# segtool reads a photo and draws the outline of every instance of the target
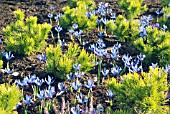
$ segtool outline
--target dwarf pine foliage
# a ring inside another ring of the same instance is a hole
[[[111,35],[116,35],[117,39],[123,42],[132,43],[133,43],[134,40],[138,37],[139,31],[138,29],[140,25],[139,24],[137,20],[129,21],[124,17],[124,16],[120,15],[117,17],[115,22],[112,20],[108,21],[106,27],[107,25],[108,30],[113,34]]]
[[[12,111],[15,107],[17,103],[21,100],[22,100],[22,94],[21,90],[18,89],[20,88],[15,85],[11,85],[6,83],[5,84],[1,84],[0,87],[0,111],[6,112],[4,113],[7,114],[13,114]]]
[[[168,6],[168,5],[170,2],[170,0],[159,0],[159,3],[163,6]]]
[[[70,72],[74,72],[73,67],[74,64],[81,64],[80,70],[84,72],[87,72],[91,70],[94,66],[93,59],[94,61],[94,55],[92,54],[87,53],[84,49],[81,50],[79,46],[76,44],[69,43],[67,52],[63,53],[60,45],[58,45],[55,47],[54,47],[50,45],[46,50],[47,57],[46,68],[47,72],[55,74],[58,77],[62,79],[64,79],[66,78],[66,74],[69,74]]]
[[[93,10],[96,6],[94,1],[92,0],[68,0],[68,4],[70,7],[71,8],[76,8],[80,2],[80,5],[83,1],[84,2],[88,11]]]
[[[146,55],[146,57],[144,61],[147,64],[151,64],[151,62],[154,63],[159,63],[160,66],[165,66],[165,65],[170,63],[170,33],[167,31],[160,30],[157,28],[153,28],[150,26],[149,26],[146,28],[147,34],[146,38],[140,38],[135,41],[134,44],[137,49],[145,55]]]
[[[96,25],[97,16],[96,16],[93,14],[91,14],[89,18],[87,15],[87,12],[89,12],[87,7],[88,7],[85,1],[81,0],[80,0],[76,2],[76,7],[72,8],[69,6],[64,7],[63,10],[64,14],[60,19],[60,24],[61,24],[63,28],[67,29],[67,30],[71,28],[71,27],[74,23],[78,24],[79,29],[83,30],[84,31],[92,29],[97,26]]]
[[[107,82],[107,87],[112,90],[115,95],[116,93],[116,99],[121,110],[132,110],[133,112],[133,114],[139,114],[137,113],[144,114],[166,114],[167,110],[168,110],[165,105],[166,99],[165,101],[166,94],[164,93],[168,90],[167,79],[167,74],[160,69],[158,68],[152,69],[154,68],[150,68],[150,70],[148,73],[144,72],[140,73],[142,74],[134,73],[128,73],[128,74],[123,76],[123,80],[120,82],[116,82],[118,81],[114,78],[109,79]]]
[[[0,68],[4,67],[3,66],[3,62],[4,61],[0,60]]]
[[[37,17],[33,16],[27,17],[28,18],[24,19],[24,12],[20,10],[16,10],[15,12],[14,10],[14,14],[16,18],[16,22],[14,22],[10,23],[10,25],[3,29],[4,34],[6,37],[5,42],[7,46],[7,50],[14,52],[16,52],[19,54],[29,55],[35,52],[41,51],[44,47],[46,44],[45,40],[48,38],[48,33],[50,32],[51,28],[51,26],[50,25],[46,23],[42,24],[37,24]]]
[[[127,110],[120,110],[112,111],[111,109],[110,114],[132,114],[132,113],[131,109]]]
[[[163,12],[163,16],[158,19],[159,24],[162,28],[163,25],[166,25],[168,30],[170,30],[170,7],[163,7],[162,12]]]
[[[3,64],[2,57],[3,55],[0,51],[0,68],[4,67],[3,66]]]
[[[138,16],[142,13],[147,10],[147,6],[145,5],[143,6],[141,5],[144,0],[118,0],[118,1],[120,8],[124,10],[126,14],[126,17],[131,20],[135,18],[137,18],[137,16]]]

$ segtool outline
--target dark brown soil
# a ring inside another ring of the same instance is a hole
[[[37,16],[38,18],[38,23],[49,22],[47,15],[50,11],[50,6],[54,6],[55,8],[55,12],[60,12],[61,8],[67,5],[67,2],[59,3],[58,0],[0,0],[0,38],[5,39],[5,37],[3,34],[3,28],[15,20],[13,13],[16,9],[20,9],[24,11],[26,17],[31,16]],[[20,74],[17,76],[7,76],[7,74],[4,74],[0,73],[0,83],[8,82],[13,83],[15,79],[22,79],[26,76],[30,74],[37,74],[35,75],[41,78],[45,78],[49,75],[45,70],[45,64],[40,62],[36,57],[38,53],[27,57],[25,56],[14,54],[15,58],[13,58],[10,62],[10,68],[14,68],[16,73],[17,72]],[[101,85],[102,86],[97,86],[93,91],[94,100],[94,104],[101,104],[105,107],[109,105],[109,104],[105,102],[107,100],[106,93],[107,90],[105,86]],[[160,6],[156,1],[158,0],[145,0],[144,4],[148,4],[149,10],[145,13],[148,14],[154,14],[154,11],[161,7]],[[134,47],[124,44],[123,44],[121,49],[120,52],[121,55],[128,53],[132,56],[135,56],[140,53],[133,48]],[[92,43],[98,39],[97,33],[98,32],[94,30],[84,34],[84,36],[85,36],[83,40],[87,40],[88,42]],[[119,8],[118,4],[112,0],[94,0],[97,4],[102,1],[105,2],[109,2],[112,6],[114,11],[118,13],[122,12]],[[29,105],[28,112],[30,114],[37,114],[38,112],[37,108],[38,102],[36,102],[36,103],[30,106]],[[106,45],[108,48],[114,45],[115,43],[116,42],[109,38],[105,38],[104,41]],[[75,93],[69,94],[71,93],[67,90],[64,94],[65,98],[71,102],[71,98],[75,97]],[[69,37],[70,36],[65,33],[67,32],[63,32],[63,34],[61,34],[61,39],[68,39],[65,41],[70,41]],[[97,74],[96,70],[91,72],[93,73],[86,75],[89,77],[95,77]],[[49,38],[48,43],[48,44],[52,44],[56,43],[56,41]],[[54,85],[57,89],[57,85],[60,80],[56,78],[54,84]],[[0,50],[4,50],[5,48],[5,44],[0,44]],[[82,93],[88,94],[87,93],[88,90],[86,88],[82,88]],[[25,93],[27,92],[31,95],[31,90],[27,89],[26,88]],[[4,67],[6,67],[7,61],[3,58],[4,63]],[[22,108],[18,110],[20,114],[24,113],[23,112]],[[60,107],[60,104],[57,104],[57,107]],[[112,65],[110,66],[108,65],[109,69]],[[9,78],[4,78],[4,77],[8,77]],[[123,63],[119,63],[120,65]],[[51,112],[51,114],[55,113]],[[44,50],[43,52],[40,53],[44,53]],[[59,99],[61,98],[56,97]]]

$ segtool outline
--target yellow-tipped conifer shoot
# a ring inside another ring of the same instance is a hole
[[[128,74],[123,76],[123,80],[120,82],[116,82],[118,81],[114,78],[109,79],[107,82],[107,87],[112,90],[115,95],[116,93],[116,101],[118,102],[119,106],[120,109],[125,110],[132,110],[133,112],[133,114],[145,113],[146,114],[166,114],[168,110],[168,107],[164,105],[167,100],[165,100],[166,96],[166,93],[164,92],[168,91],[167,76],[167,74],[159,68],[154,68],[150,67],[149,73],[143,72],[141,74],[135,73],[128,73]]]
[[[168,30],[170,31],[170,7],[164,7],[162,8],[163,16],[159,18],[158,17],[158,22],[161,27],[165,25],[166,25]]]
[[[146,5],[142,6],[142,2],[145,0],[118,0],[118,2],[120,6],[120,8],[124,10],[126,14],[127,19],[132,20],[135,18],[137,18],[137,16],[141,15],[143,12],[147,10],[147,6]]]
[[[62,79],[66,79],[66,74],[69,74],[70,72],[74,72],[73,67],[74,64],[81,64],[80,70],[83,72],[87,72],[91,70],[94,66],[94,62],[95,56],[92,54],[87,53],[83,48],[82,51],[78,45],[78,44],[69,43],[67,52],[63,53],[62,52],[60,44],[55,47],[51,46],[51,45],[47,48],[46,49],[47,58],[46,67],[47,72],[52,73],[56,75],[56,77],[58,77]]]
[[[16,85],[12,85],[5,83],[6,84],[1,84],[0,87],[0,112],[1,110],[5,112],[5,114],[13,114],[13,112],[12,112],[15,107],[20,100],[22,100],[23,96],[21,90]]]
[[[87,13],[91,11],[93,11],[91,10],[95,8],[92,8],[92,9],[87,6],[89,5],[87,1],[79,0],[75,0],[77,1],[73,1],[76,3],[75,7],[67,6],[62,9],[64,13],[62,17],[60,19],[60,23],[63,28],[68,30],[71,29],[71,28],[74,23],[78,24],[78,28],[81,30],[85,31],[90,30],[96,27],[96,21],[98,17],[93,14],[92,14],[89,16],[87,16]],[[90,1],[92,0],[87,0]]]
[[[50,32],[51,28],[51,27],[49,24],[45,23],[41,24],[37,24],[37,17],[33,16],[27,17],[28,18],[24,19],[24,12],[20,10],[16,10],[15,12],[14,10],[14,14],[16,18],[16,22],[13,22],[5,28],[3,30],[4,34],[6,37],[5,42],[7,46],[6,49],[9,51],[15,52],[19,54],[28,55],[32,54],[33,53],[41,51],[45,46],[46,44],[45,40],[48,38],[48,33]]]
[[[3,62],[4,61],[0,60],[0,68],[4,67],[3,66]]]
[[[3,61],[2,60],[3,54],[4,53],[0,52],[0,68],[3,68]]]
[[[134,21],[128,20],[122,15],[119,15],[116,19],[115,23],[113,20],[109,20],[106,25],[108,29],[112,34],[113,35],[115,35],[119,41],[123,42],[132,43],[133,43],[136,38],[138,37],[139,31],[138,29],[140,25],[139,26],[138,20],[132,20]]]
[[[144,59],[144,63],[151,65],[149,64],[153,63],[158,63],[160,67],[161,66],[164,66],[170,63],[170,32],[168,31],[160,30],[156,28],[151,28],[153,27],[149,26],[146,28],[147,34],[146,39],[144,38],[139,38],[134,41],[134,44],[137,49],[145,55],[146,55],[146,58]]]

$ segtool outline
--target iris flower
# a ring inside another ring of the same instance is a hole
[[[98,34],[99,37],[104,37],[104,34],[101,30]]]
[[[53,77],[50,77],[49,74],[47,79],[45,79],[45,82],[49,85],[50,85],[55,81],[51,81],[53,80]]]
[[[25,100],[24,98],[23,101],[26,105],[29,105],[30,103],[34,103],[32,99],[31,100],[31,96],[30,96],[26,94]]]
[[[160,28],[164,31],[168,29],[168,27],[164,24],[162,28]]]
[[[159,15],[163,13],[161,9],[160,11],[159,9],[154,12],[158,15]]]
[[[110,18],[115,20],[116,18],[116,13],[111,13],[111,14]]]
[[[72,26],[74,30],[77,29],[78,29],[78,24],[74,23]]]
[[[10,74],[14,72],[14,69],[5,68],[3,71],[5,73]]]
[[[58,25],[58,26],[55,27],[55,30],[59,33],[62,29],[62,27]]]
[[[60,92],[65,91],[67,89],[64,87],[64,83],[60,82],[59,84],[58,82],[58,88]]]
[[[74,81],[71,85],[72,88],[77,91],[81,86],[81,84],[78,80],[78,78],[75,83]]]
[[[154,64],[153,62],[151,68],[154,69],[158,66],[158,63],[156,63]]]
[[[9,67],[9,63],[8,61],[6,68],[5,69],[1,69],[2,72],[5,73],[10,74],[14,72],[14,69],[10,69]]]
[[[62,17],[62,14],[60,13],[59,14],[55,14],[57,15],[53,18],[57,21]]]
[[[101,39],[97,40],[97,45],[98,43],[99,48],[105,48],[106,46],[103,40],[100,38]]]
[[[104,77],[108,76],[109,72],[109,70],[105,68],[101,71]]]
[[[56,10],[55,9],[54,6],[51,6],[50,9],[52,11]]]
[[[79,71],[81,66],[81,64],[75,63],[77,64],[73,64],[73,67],[75,71]]]
[[[53,14],[52,13],[48,13],[48,16],[50,19],[53,18]]]
[[[91,12],[86,12],[86,15],[89,20],[91,16]]]
[[[45,79],[41,79],[41,80],[37,77],[35,81],[34,79],[34,82],[36,85],[40,87],[45,81],[43,80]]]
[[[113,98],[115,96],[111,90],[107,90],[107,91],[106,95],[110,98]]]
[[[74,73],[75,77],[80,78],[85,74],[79,71],[77,71]]]
[[[43,100],[45,97],[45,91],[43,90],[42,89],[38,95],[37,93],[37,97],[41,100]]]
[[[11,52],[4,52],[4,58],[5,56],[6,60],[10,61],[9,60],[14,57],[13,53],[12,55]]]
[[[56,94],[55,89],[55,87],[51,86],[53,87],[49,86],[49,88],[43,91],[45,91],[45,98],[52,99],[54,94]]]
[[[83,32],[82,30],[78,30],[80,31],[75,31],[74,34],[76,37],[80,37]]]
[[[162,68],[164,72],[168,73],[170,70],[170,65],[166,65],[165,68]]]
[[[120,57],[119,54],[119,50],[118,50],[121,46],[122,45],[118,43],[116,44],[115,44],[111,50],[111,55],[110,53],[111,58],[115,59],[115,60]]]
[[[94,83],[92,79],[88,79],[87,82],[87,84],[85,84],[85,88],[86,87],[89,89],[93,88],[94,87],[95,87]]]
[[[84,97],[84,100],[81,92],[78,96],[77,94],[76,96],[78,103],[83,104],[87,102],[88,100],[87,96]]]
[[[74,75],[72,73],[71,71],[71,73],[66,75],[67,79],[70,81],[72,81],[74,79]]]
[[[69,29],[69,32],[72,36],[75,31],[73,29]]]
[[[132,61],[132,57],[127,54],[128,55],[124,54],[122,58],[122,60],[127,68],[130,64],[131,59]]]
[[[72,114],[80,114],[80,109],[78,104],[76,107],[71,107],[71,110]]]
[[[36,57],[40,60],[41,64],[42,62],[46,62],[47,58],[46,55],[39,55]]]
[[[95,44],[90,44],[89,50],[94,51],[96,47]]]
[[[142,55],[140,52],[140,55],[137,55],[138,60],[143,61],[145,57],[145,55]]]
[[[142,71],[142,66],[138,66],[138,64],[134,64],[136,65],[131,65],[133,66],[129,67],[129,71],[133,73],[133,72],[137,72]]]
[[[116,66],[116,67],[111,68],[111,72],[113,75],[114,76],[118,75],[121,71],[122,69],[120,67]]]
[[[14,83],[18,86],[19,86],[23,87],[28,85],[27,79],[26,81],[25,78],[22,82],[18,79],[17,81],[16,79]]]

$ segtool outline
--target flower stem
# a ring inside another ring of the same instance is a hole
[[[101,71],[102,59],[103,58],[101,58],[98,65],[98,86],[100,83],[101,77],[100,73]]]

